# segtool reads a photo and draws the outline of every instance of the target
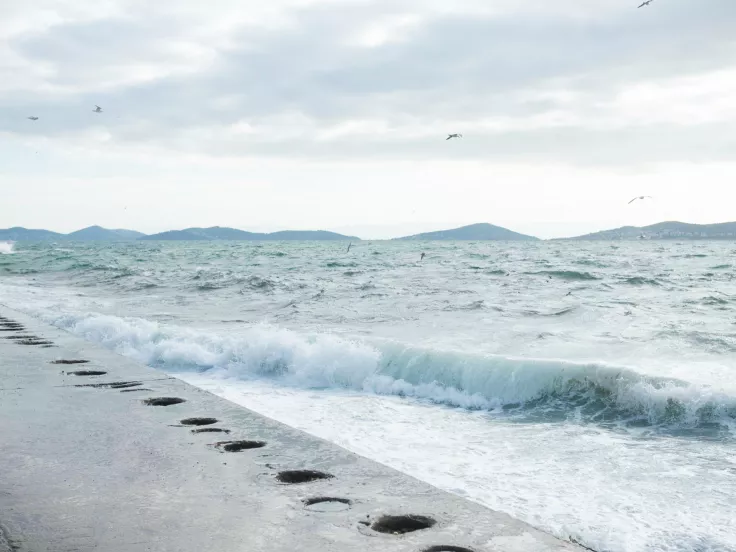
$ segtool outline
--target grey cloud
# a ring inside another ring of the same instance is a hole
[[[165,49],[166,40],[189,39],[188,27],[166,18],[112,20],[53,28],[43,35],[22,37],[10,45],[30,61],[49,63],[57,70],[51,81],[66,86],[82,80],[88,88],[76,94],[50,97],[29,92],[0,104],[0,115],[12,132],[61,136],[101,124],[111,132],[113,143],[152,143],[183,150],[233,154],[340,156],[459,156],[482,159],[555,159],[583,163],[622,163],[689,158],[697,160],[730,158],[734,153],[734,128],[729,125],[663,125],[607,130],[573,127],[512,130],[468,136],[459,149],[423,138],[403,140],[350,137],[339,141],[319,142],[309,135],[275,141],[248,136],[197,139],[196,128],[209,129],[215,133],[242,119],[267,129],[272,118],[287,113],[301,113],[322,127],[352,119],[377,118],[392,124],[432,125],[435,121],[464,121],[492,116],[527,117],[561,108],[557,99],[528,100],[527,91],[552,86],[608,101],[624,86],[640,80],[694,74],[736,65],[736,3],[731,0],[669,0],[640,11],[618,12],[610,20],[578,20],[567,17],[506,16],[499,18],[426,14],[427,19],[402,40],[371,48],[350,47],[345,38],[376,15],[401,14],[402,2],[309,8],[295,13],[296,25],[283,29],[248,29],[230,38],[234,45],[219,51],[215,62],[190,74],[178,74],[101,93],[88,83],[92,75],[126,63],[151,62],[166,64],[172,54]],[[94,102],[106,107],[105,119],[86,113]],[[38,113],[42,124],[29,125],[17,116]],[[215,98],[230,97],[228,108],[217,107]],[[437,128],[438,135],[463,129]]]

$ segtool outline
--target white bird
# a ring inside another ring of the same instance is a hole
[[[448,136],[446,139],[446,141],[451,139],[454,138],[462,138],[462,134],[454,133],[456,134],[448,134]]]
[[[640,8],[645,6],[649,6],[653,1],[654,0],[645,0],[642,4],[637,7]]]
[[[627,203],[630,204],[637,200],[642,200],[647,198],[651,198],[653,196],[637,196]]]
[[[95,104],[95,108],[92,112],[99,113],[103,112],[102,108],[100,106],[96,105]]]
[[[30,117],[26,117],[30,120],[35,121],[39,119],[37,116],[28,116]]]

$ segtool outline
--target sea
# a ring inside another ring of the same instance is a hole
[[[600,552],[676,551],[681,552],[736,551],[736,242],[643,240],[634,242],[433,242],[383,241],[354,243],[349,252],[343,242],[172,242],[0,244],[0,302],[241,405],[554,534]]]

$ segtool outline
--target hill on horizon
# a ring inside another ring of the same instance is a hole
[[[108,229],[95,225],[64,235],[64,239],[68,239],[76,241],[125,241],[137,239],[146,235],[133,230],[117,229]]]
[[[22,227],[11,227],[13,228],[0,229],[0,240],[19,241],[46,241],[64,239],[65,235],[47,230],[43,229],[29,229]]]
[[[16,227],[5,229],[0,229],[0,240],[21,241],[119,241],[134,240],[146,234],[131,230],[121,229],[111,230],[98,226],[90,226],[68,234],[64,234],[42,229],[29,229],[22,227]]]
[[[575,240],[624,240],[645,238],[652,239],[736,239],[736,222],[730,222],[711,224],[693,224],[676,221],[667,221],[640,227],[628,226],[562,239]]]
[[[486,223],[479,223],[452,229],[424,233],[393,239],[398,240],[417,240],[428,241],[441,240],[464,241],[537,241],[539,238],[515,232],[505,228]]]
[[[321,241],[332,240],[344,240],[360,241],[359,237],[349,236],[327,231],[297,231],[289,230],[270,233],[254,233],[232,228],[218,226],[207,228],[189,228],[182,230],[174,230],[145,236],[138,239],[149,241],[175,241],[229,240],[252,241],[306,241],[317,240]]]

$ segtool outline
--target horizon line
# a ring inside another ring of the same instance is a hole
[[[520,233],[505,227],[486,222],[477,222],[454,227],[380,238],[365,238],[355,235],[349,235],[335,230],[317,229],[285,229],[266,232],[246,230],[240,228],[228,226],[186,227],[187,228],[165,230],[148,234],[139,231],[126,228],[110,228],[98,225],[92,225],[66,233],[49,230],[45,228],[30,228],[22,226],[16,226],[0,229],[0,233],[15,230],[38,232],[46,232],[57,234],[61,237],[67,237],[82,231],[92,229],[98,229],[111,232],[133,232],[141,235],[130,238],[130,241],[136,241],[167,233],[184,232],[192,230],[209,230],[218,229],[233,230],[250,234],[267,236],[275,234],[290,232],[308,232],[313,233],[324,232],[338,235],[345,239],[353,239],[361,241],[390,241],[464,229],[469,227],[485,225],[517,234],[524,237],[540,241],[550,241],[572,239],[628,229],[645,229],[649,227],[669,223],[700,227],[715,226],[730,224],[736,224],[736,221],[730,221],[710,223],[691,223],[674,220],[667,220],[642,226],[626,225],[613,228],[604,229],[571,236],[542,238],[529,234]],[[490,239],[469,239],[465,238],[457,241],[518,241],[516,240]],[[400,224],[386,224],[384,225],[372,225],[378,228],[396,226]],[[437,241],[452,241],[445,239],[441,239]],[[213,237],[212,242],[219,239]],[[245,240],[231,240],[235,241],[247,241]],[[221,241],[227,241],[226,237]],[[259,241],[255,239],[251,241]]]

